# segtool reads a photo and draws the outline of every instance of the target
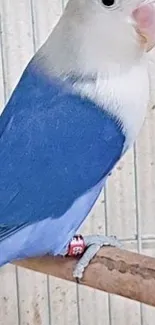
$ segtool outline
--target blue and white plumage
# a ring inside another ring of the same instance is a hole
[[[30,62],[23,74],[0,118],[0,266],[15,259],[48,254],[57,255],[66,253],[68,244],[91,209],[104,185],[109,174],[123,154],[133,143],[143,123],[149,99],[149,85],[146,60],[144,50],[140,45],[132,23],[128,21],[129,13],[142,1],[116,1],[118,6],[113,6],[113,12],[103,5],[100,0],[70,0],[65,12],[55,29],[47,41]],[[119,35],[113,36],[116,26],[118,26]],[[98,39],[103,36],[104,44]],[[103,26],[112,27],[106,31]]]

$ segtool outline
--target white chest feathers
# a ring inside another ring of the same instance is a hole
[[[108,111],[113,115],[118,117],[123,126],[123,129],[126,136],[127,145],[131,146],[135,140],[144,121],[149,100],[149,82],[147,66],[144,64],[131,68],[127,73],[122,74],[110,75],[106,78],[99,76],[95,82],[81,83],[75,84],[75,88],[82,96],[86,96]]]

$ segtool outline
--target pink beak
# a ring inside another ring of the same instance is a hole
[[[155,45],[155,3],[144,4],[144,3],[137,8],[133,11],[132,16],[136,23],[136,30],[138,33],[139,34],[141,43],[148,53]]]

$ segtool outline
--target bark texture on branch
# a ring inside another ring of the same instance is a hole
[[[109,247],[102,248],[92,261],[85,271],[84,276],[80,283],[81,284],[97,289],[125,297],[150,305],[155,306],[155,259],[147,256],[141,255],[120,249]],[[72,276],[73,270],[77,261],[76,259],[65,257],[52,257],[47,256],[40,258],[34,258],[16,262],[13,264],[20,266],[36,271],[54,276],[63,279],[71,281],[76,281]]]

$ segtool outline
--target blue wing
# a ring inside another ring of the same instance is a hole
[[[56,79],[49,79],[35,69],[30,65],[25,71],[20,81],[0,118],[0,264],[8,260],[20,257],[31,256],[51,251],[54,254],[60,253],[76,231],[86,216],[100,193],[105,179],[122,154],[125,138],[120,125],[115,117],[110,116],[104,108],[100,109],[96,104],[73,93],[71,85],[63,83]]]

